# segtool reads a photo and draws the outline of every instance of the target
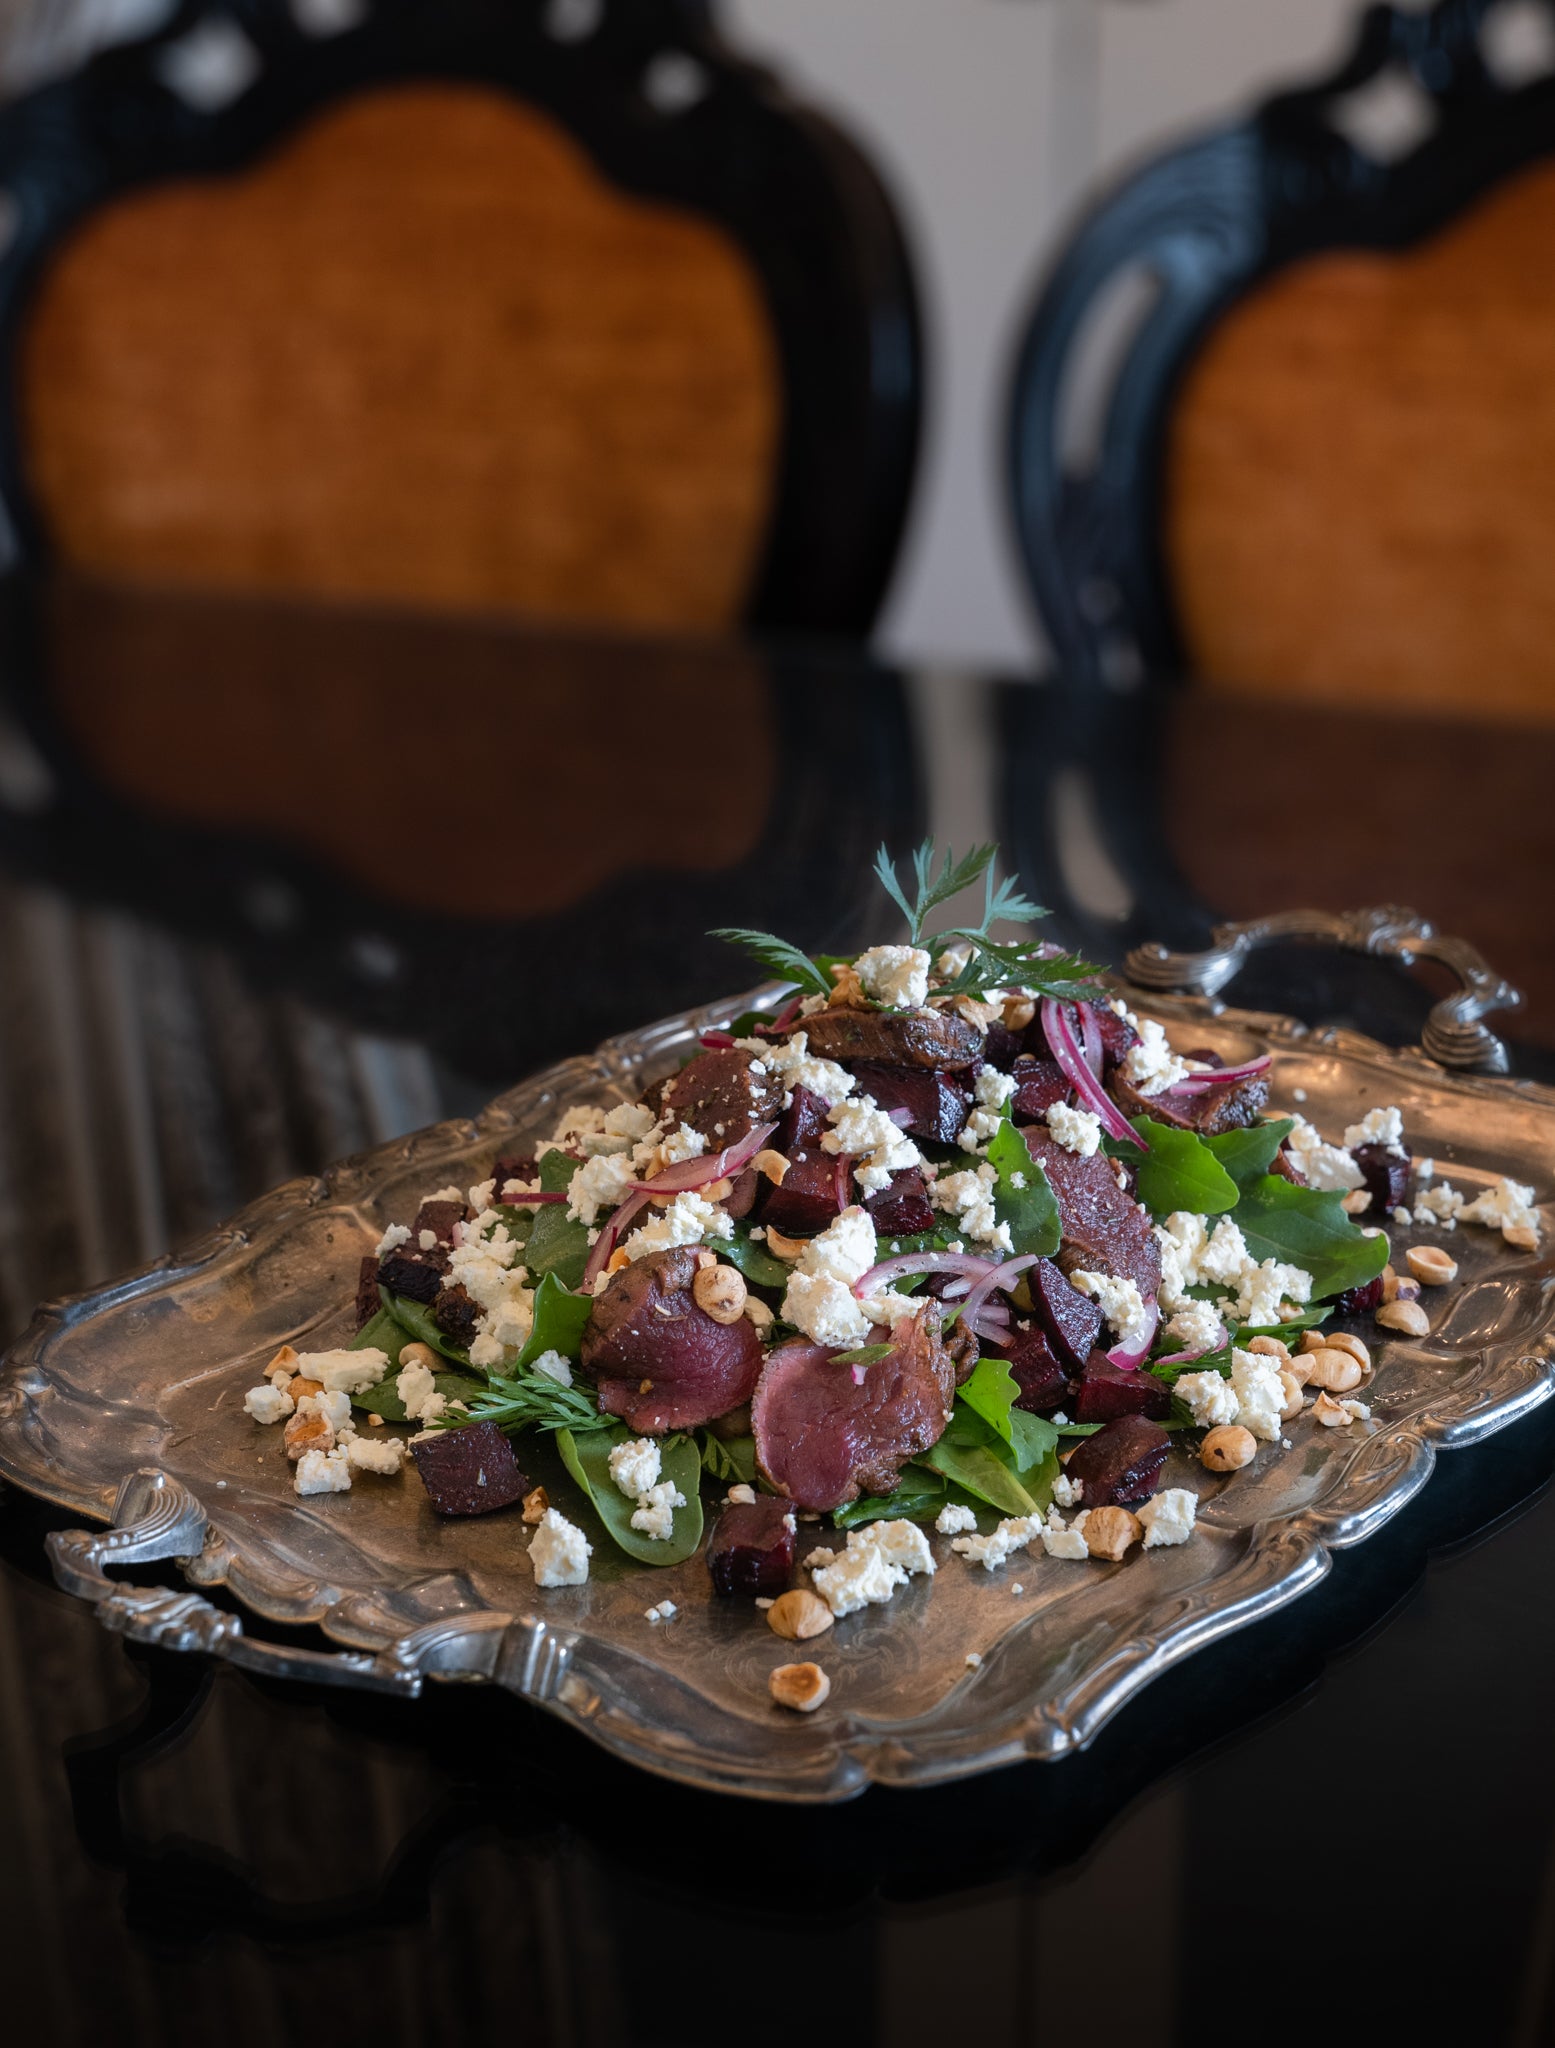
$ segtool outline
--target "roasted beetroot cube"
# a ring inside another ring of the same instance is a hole
[[[839,1165],[844,1165],[845,1155],[833,1155],[819,1151],[800,1150],[790,1156],[789,1170],[780,1184],[769,1184],[761,1205],[761,1223],[792,1237],[814,1235],[833,1223],[849,1202],[846,1171],[839,1177]]]
[[[966,1123],[972,1096],[971,1085],[964,1075],[937,1068],[918,1068],[859,1062],[851,1067],[861,1092],[870,1095],[884,1112],[903,1108],[910,1113],[905,1129],[915,1139],[954,1144]]]
[[[1103,1048],[1103,1072],[1108,1072],[1125,1058],[1130,1049],[1138,1042],[1138,1033],[1128,1021],[1119,1015],[1106,1003],[1099,1003],[1093,1006]]]
[[[531,1483],[519,1468],[510,1442],[494,1422],[479,1422],[443,1431],[411,1445],[412,1455],[434,1511],[443,1516],[478,1516],[510,1506],[529,1492]]]
[[[1064,1406],[1071,1390],[1068,1375],[1043,1331],[1034,1325],[1015,1329],[1010,1343],[1002,1353],[1020,1390],[1015,1406],[1032,1413],[1047,1414]]]
[[[362,1328],[381,1308],[378,1274],[380,1261],[370,1253],[360,1260],[355,1304],[357,1327]]]
[[[995,1023],[986,1028],[984,1047],[984,1062],[1006,1073],[1011,1071],[1016,1060],[1026,1048],[1026,1033],[1009,1030],[1005,1025]]]
[[[1167,1384],[1148,1371],[1119,1369],[1102,1352],[1095,1352],[1087,1362],[1076,1392],[1074,1419],[1082,1423],[1109,1422],[1126,1415],[1141,1415],[1163,1422],[1171,1413],[1171,1393]]]
[[[792,1157],[796,1151],[818,1148],[820,1137],[827,1127],[828,1105],[823,1099],[801,1086],[795,1086],[772,1141],[773,1146],[786,1156]]]
[[[1061,1363],[1071,1372],[1081,1372],[1097,1344],[1104,1315],[1096,1302],[1073,1287],[1053,1260],[1044,1258],[1028,1271],[1027,1283],[1039,1321]]]
[[[1045,1122],[1046,1110],[1057,1102],[1068,1102],[1071,1091],[1070,1084],[1055,1061],[1024,1057],[1016,1061],[1013,1071],[1016,1089],[1011,1101],[1012,1117],[1017,1124]]]
[[[423,1202],[412,1227],[412,1244],[419,1248],[421,1232],[430,1231],[440,1245],[450,1246],[454,1243],[455,1226],[465,1219],[467,1212],[465,1203],[450,1200]]]
[[[508,1180],[517,1180],[532,1186],[539,1176],[538,1160],[532,1155],[503,1154],[494,1162],[491,1176],[495,1185],[495,1195],[499,1201],[502,1197],[502,1192]]]
[[[889,1238],[926,1232],[933,1229],[936,1217],[928,1198],[923,1177],[919,1169],[910,1167],[893,1172],[888,1186],[866,1197],[863,1206],[874,1222],[878,1237]]]
[[[1336,1298],[1333,1304],[1336,1314],[1351,1316],[1374,1313],[1383,1303],[1383,1280],[1380,1274],[1371,1280],[1345,1291]]]
[[[1365,1187],[1372,1197],[1372,1211],[1383,1216],[1389,1215],[1394,1208],[1404,1204],[1407,1194],[1412,1164],[1410,1155],[1393,1152],[1381,1144],[1369,1144],[1354,1148],[1352,1156],[1363,1174]]]
[[[1138,1415],[1127,1415],[1107,1424],[1094,1436],[1082,1440],[1064,1467],[1069,1479],[1083,1483],[1083,1504],[1090,1508],[1113,1504],[1130,1505],[1150,1497],[1156,1490],[1169,1445],[1168,1432],[1158,1423]]]
[[[775,1597],[785,1591],[794,1566],[796,1543],[796,1519],[791,1502],[778,1496],[764,1494],[751,1503],[730,1505],[720,1517],[707,1544],[707,1561],[715,1592],[727,1596]]]
[[[432,1314],[439,1328],[451,1342],[467,1349],[477,1333],[476,1327],[480,1314],[479,1307],[462,1285],[442,1287],[432,1303]]]
[[[394,1248],[379,1261],[379,1282],[393,1293],[421,1303],[432,1303],[443,1286],[443,1276],[448,1264],[448,1254],[440,1249],[431,1253],[423,1253],[413,1243]]]

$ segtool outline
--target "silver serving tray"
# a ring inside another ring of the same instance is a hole
[[[1470,1227],[1448,1239],[1462,1269],[1456,1286],[1431,1297],[1431,1336],[1377,1346],[1371,1424],[1330,1432],[1305,1419],[1290,1426],[1292,1446],[1221,1482],[1175,1450],[1163,1480],[1200,1492],[1199,1532],[1187,1546],[1080,1564],[1026,1555],[994,1574],[968,1566],[935,1537],[938,1574],[843,1622],[811,1647],[833,1679],[829,1703],[803,1718],[768,1703],[767,1672],[793,1655],[747,1602],[712,1599],[701,1558],[657,1572],[627,1562],[600,1537],[586,1587],[537,1592],[515,1517],[439,1522],[415,1483],[363,1481],[348,1495],[298,1500],[277,1432],[247,1422],[241,1398],[281,1342],[316,1348],[348,1339],[358,1257],[431,1186],[474,1179],[495,1150],[542,1134],[561,1103],[634,1096],[747,999],[677,1016],[550,1069],[498,1099],[477,1122],[449,1122],[277,1189],[200,1244],[118,1284],[45,1306],[0,1368],[0,1476],[108,1528],[57,1533],[48,1540],[56,1576],[126,1637],[215,1654],[250,1670],[415,1696],[428,1680],[494,1682],[554,1713],[614,1753],[687,1784],[777,1800],[838,1801],[874,1782],[916,1786],[1080,1748],[1148,1682],[1194,1650],[1298,1598],[1326,1575],[1334,1552],[1369,1537],[1426,1484],[1438,1450],[1474,1442],[1545,1401],[1555,1383],[1555,1266]],[[1433,1016],[1436,1058],[1221,1005],[1214,994],[1248,946],[1268,936],[1333,938],[1371,951],[1446,954],[1422,921],[1394,911],[1227,929],[1204,956],[1134,955],[1134,979],[1211,990],[1177,998],[1125,985],[1131,1001],[1230,1058],[1273,1054],[1273,1099],[1335,1130],[1378,1102],[1398,1102],[1414,1147],[1470,1189],[1504,1172],[1543,1188],[1555,1148],[1555,1090],[1447,1071],[1443,1058],[1504,1059],[1480,1016],[1511,993],[1460,947],[1450,957],[1463,988]],[[197,1590],[219,1586],[266,1621],[317,1624],[335,1651],[266,1642]],[[106,1567],[177,1558],[190,1590],[123,1585]],[[668,1596],[681,1611],[671,1624],[648,1623],[644,1608]]]

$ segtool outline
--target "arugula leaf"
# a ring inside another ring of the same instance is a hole
[[[903,1473],[898,1488],[889,1496],[863,1498],[833,1511],[832,1524],[839,1529],[850,1529],[876,1520],[901,1518],[915,1520],[927,1519],[935,1515],[947,1500],[949,1489],[942,1475],[911,1465]]]
[[[1043,1168],[1033,1158],[1023,1137],[1006,1115],[986,1147],[986,1157],[997,1173],[993,1202],[997,1219],[1008,1225],[1015,1254],[1050,1256],[1057,1251],[1062,1236],[1059,1209]]]
[[[748,1224],[736,1222],[732,1238],[718,1241],[717,1249],[719,1256],[738,1268],[747,1281],[757,1286],[778,1289],[785,1288],[791,1268],[761,1245],[752,1241]]]
[[[1236,1129],[1202,1140],[1221,1166],[1240,1187],[1268,1173],[1275,1155],[1293,1127],[1293,1119],[1278,1118],[1265,1122]]]
[[[535,1359],[550,1350],[572,1360],[580,1358],[582,1334],[592,1307],[592,1297],[569,1291],[553,1271],[543,1277],[534,1292],[532,1330],[515,1363],[515,1371],[528,1367]]]
[[[396,1295],[380,1285],[379,1293],[384,1308],[408,1338],[424,1343],[433,1350],[459,1364],[469,1367],[468,1353],[449,1339],[436,1322],[428,1306],[405,1297]]]
[[[685,1498],[685,1506],[674,1509],[672,1536],[657,1541],[630,1525],[636,1502],[617,1487],[609,1471],[609,1453],[618,1445],[634,1439],[634,1432],[623,1423],[578,1439],[570,1429],[558,1429],[555,1441],[568,1471],[584,1492],[611,1539],[637,1562],[660,1566],[679,1564],[694,1553],[703,1534],[703,1509],[700,1491],[701,1459],[695,1442],[687,1435],[670,1436],[660,1440],[661,1481],[672,1481]]]
[[[721,1440],[708,1429],[700,1431],[702,1468],[713,1478],[728,1484],[738,1483],[754,1485],[756,1476],[755,1443],[752,1435]]]
[[[776,935],[749,928],[714,928],[709,935],[746,950],[775,977],[811,993],[830,995],[834,984],[810,956]]]
[[[1390,1247],[1385,1233],[1368,1238],[1342,1209],[1340,1192],[1299,1187],[1279,1175],[1268,1174],[1246,1186],[1233,1217],[1253,1258],[1293,1263],[1312,1275],[1314,1300],[1335,1295],[1375,1277],[1387,1262]]]
[[[1238,1183],[1197,1133],[1160,1123],[1144,1114],[1130,1120],[1146,1150],[1141,1160],[1135,1148],[1105,1139],[1105,1149],[1138,1162],[1137,1197],[1156,1221],[1163,1221],[1176,1210],[1212,1216],[1233,1210],[1239,1198]]]
[[[1012,1427],[1011,1446],[1015,1455],[1018,1472],[1023,1476],[1056,1452],[1059,1428],[1048,1419],[1019,1409],[1012,1409],[1009,1419]]]
[[[351,1396],[353,1407],[382,1417],[387,1422],[406,1423],[409,1419],[399,1392],[399,1376],[397,1372],[386,1376],[376,1387]],[[486,1396],[489,1390],[486,1382],[451,1372],[434,1373],[434,1389],[450,1401],[459,1400],[467,1404],[476,1398]],[[465,1418],[456,1416],[453,1420],[462,1422]]]
[[[952,1420],[938,1444],[915,1461],[934,1470],[981,1501],[1008,1515],[1028,1515],[1046,1508],[1058,1469],[1056,1457],[1057,1427],[1045,1419],[1027,1414],[1011,1405],[1018,1392],[1005,1360],[984,1358],[957,1395]]]
[[[980,1357],[972,1373],[957,1392],[956,1399],[974,1412],[1008,1444],[1012,1439],[1011,1413],[1020,1391],[1004,1358],[986,1354]]]

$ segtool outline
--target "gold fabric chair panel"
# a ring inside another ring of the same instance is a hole
[[[489,88],[438,84],[377,89],[331,107],[264,160],[232,177],[158,185],[117,200],[83,224],[51,264],[27,319],[19,363],[28,480],[54,547],[69,565],[112,578],[363,599],[700,631],[736,624],[762,550],[773,494],[783,409],[774,340],[758,280],[739,246],[703,218],[613,188],[552,119]]]
[[[1317,702],[1471,708],[1475,714],[1555,722],[1555,265],[1547,260],[1555,230],[1555,165],[1541,165],[1509,181],[1423,244],[1401,252],[1329,252],[1287,268],[1229,312],[1191,365],[1170,424],[1165,479],[1165,550],[1190,668],[1196,678],[1228,691]]]

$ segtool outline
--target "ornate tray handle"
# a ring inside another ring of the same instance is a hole
[[[1267,944],[1299,942],[1326,944],[1348,951],[1393,958],[1408,966],[1421,957],[1438,961],[1455,975],[1462,987],[1433,1006],[1422,1034],[1423,1050],[1443,1068],[1502,1074],[1509,1071],[1507,1047],[1482,1020],[1487,1012],[1516,1009],[1523,1003],[1521,992],[1493,972],[1479,952],[1466,941],[1439,934],[1430,922],[1408,908],[1386,906],[1345,913],[1300,910],[1215,927],[1212,947],[1197,953],[1174,953],[1158,943],[1137,947],[1126,956],[1125,972],[1137,986],[1159,991],[1214,996],[1232,980],[1250,953]]]
[[[108,1578],[105,1566],[168,1559],[187,1561],[201,1552],[207,1524],[206,1512],[186,1488],[157,1468],[142,1468],[127,1475],[118,1487],[112,1526],[102,1531],[71,1530],[51,1532],[45,1543],[56,1580],[67,1591],[93,1604],[103,1626],[132,1640],[177,1650],[205,1652],[263,1676],[303,1679],[327,1685],[363,1686],[405,1697],[417,1697],[424,1681],[417,1660],[403,1657],[404,1644],[380,1656],[350,1652],[332,1653],[259,1641],[245,1634],[242,1618],[221,1609],[197,1593],[161,1587],[130,1587]]]

